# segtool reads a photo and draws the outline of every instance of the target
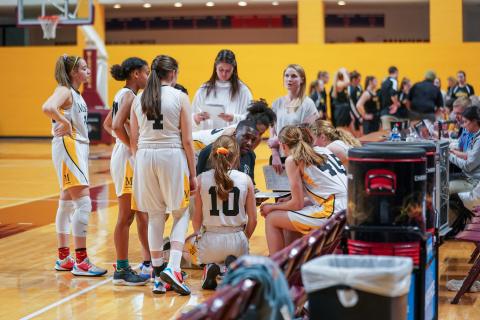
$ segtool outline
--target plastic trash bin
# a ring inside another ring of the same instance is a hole
[[[303,284],[308,295],[310,319],[314,319],[371,320],[405,320],[407,313],[407,298],[410,286],[410,281],[413,265],[411,258],[383,256],[367,256],[326,255],[313,260],[303,265],[301,269]]]

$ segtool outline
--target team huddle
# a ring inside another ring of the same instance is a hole
[[[172,289],[182,295],[190,295],[190,290],[185,281],[186,274],[180,267],[192,264],[203,268],[202,289],[216,289],[217,277],[228,270],[228,265],[238,257],[249,253],[249,240],[257,226],[257,205],[265,221],[265,234],[270,254],[281,250],[296,238],[317,228],[334,213],[347,209],[346,151],[359,143],[351,134],[336,129],[328,122],[320,119],[314,104],[305,94],[305,73],[300,65],[288,65],[283,74],[287,95],[276,100],[271,109],[264,100],[254,101],[249,88],[239,80],[235,56],[231,50],[221,50],[216,57],[211,78],[200,87],[192,101],[193,111],[186,91],[177,81],[179,66],[174,57],[158,55],[149,67],[146,61],[133,57],[111,68],[112,78],[126,83],[115,95],[112,108],[103,126],[116,140],[111,159],[110,169],[118,200],[119,211],[114,237],[117,260],[112,282],[117,285],[143,285],[153,281],[152,292],[158,295]],[[63,55],[56,63],[55,77],[59,86],[43,105],[43,112],[52,119],[52,157],[61,190],[56,219],[58,254],[55,270],[70,271],[77,276],[103,276],[107,270],[94,265],[87,256],[86,239],[89,218],[92,207],[89,195],[87,105],[77,89],[88,80],[90,69],[81,57]],[[261,135],[270,128],[269,146],[272,150],[271,164],[278,173],[286,171],[290,187],[290,196],[280,199],[275,203],[263,203],[255,197],[255,149],[261,141]],[[136,272],[130,265],[128,258],[129,228],[136,218],[143,259]],[[172,219],[172,228],[168,238],[164,237],[167,219]],[[76,255],[71,255],[69,240],[72,231]],[[194,232],[190,235],[186,234],[191,220]]]

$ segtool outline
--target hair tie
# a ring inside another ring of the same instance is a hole
[[[229,154],[229,150],[223,147],[220,147],[216,149],[216,154],[218,155],[222,154],[223,155],[227,155]]]
[[[67,54],[63,54],[63,60],[65,63],[68,57]]]

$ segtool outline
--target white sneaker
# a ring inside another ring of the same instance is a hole
[[[85,258],[81,263],[75,263],[71,272],[75,275],[78,276],[101,276],[107,273],[107,270],[96,266],[92,263],[90,262],[89,258]]]
[[[166,293],[167,290],[166,289],[164,283],[160,278],[156,277],[154,279],[154,283],[152,289],[152,293],[157,294],[162,294]]]
[[[449,280],[446,285],[447,289],[450,291],[459,291],[461,287],[463,284],[464,280]],[[475,281],[472,285],[469,291],[470,292],[480,292],[480,281]]]

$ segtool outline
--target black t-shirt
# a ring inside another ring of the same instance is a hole
[[[460,97],[469,97],[475,94],[474,89],[471,85],[467,84],[466,85],[462,87],[458,85],[453,88],[451,98],[454,100]]]
[[[255,153],[252,151],[240,156],[240,165],[238,170],[244,173],[249,175],[255,184],[254,175],[254,169],[256,157]],[[208,160],[212,150],[212,143],[203,149],[199,154],[196,169],[198,175],[211,169],[212,169],[211,165]]]
[[[392,97],[396,96],[397,94],[397,89],[396,91],[397,84],[397,80],[389,77],[382,84],[380,90],[380,96],[381,114],[384,115],[389,115],[389,108],[392,104]],[[394,116],[396,115],[391,115]]]
[[[375,93],[370,92],[372,91],[367,90],[368,95],[369,93],[370,98],[364,103],[364,107],[365,113],[377,115],[380,109],[380,103],[378,95]]]
[[[350,85],[348,91],[349,89],[349,96],[355,107],[357,103],[360,98],[360,97],[363,92],[361,87],[359,86],[354,86]]]
[[[316,107],[319,112],[322,111],[325,118],[326,114],[327,107],[326,103],[327,95],[325,89],[323,89],[320,93],[316,92],[316,91],[312,93],[310,97],[314,102]]]
[[[440,89],[434,85],[432,81],[425,80],[415,84],[411,89],[409,93],[409,99],[411,102],[411,110],[417,112],[426,114],[430,114],[435,112],[437,107],[443,106],[443,98]]]

